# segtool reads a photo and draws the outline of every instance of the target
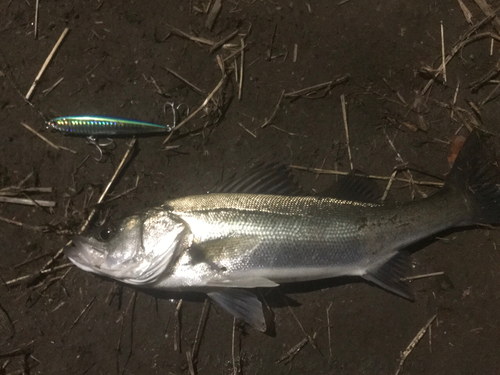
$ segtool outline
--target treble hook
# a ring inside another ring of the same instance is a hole
[[[184,103],[180,103],[177,107],[176,110],[177,110],[179,114],[181,114],[181,110],[180,110],[184,105],[185,109],[185,116],[189,116],[190,112],[190,109],[188,105]]]
[[[170,107],[172,111],[173,121],[173,125],[165,125],[166,128],[168,132],[171,132],[174,127],[175,129],[175,127],[177,123],[177,111],[174,103],[172,102],[166,102],[163,109],[165,114],[167,113],[167,106],[171,106]]]
[[[99,142],[99,141],[96,137],[92,136],[88,136],[87,139],[87,144],[94,146],[98,150],[99,154],[99,158],[92,157],[95,161],[100,162],[102,161],[104,152],[103,149],[106,149],[113,150],[116,146],[115,142],[111,139],[110,138],[106,138],[107,142]]]
[[[189,106],[188,106],[184,103],[182,103],[176,106],[173,102],[166,102],[164,106],[164,112],[166,115],[167,111],[167,106],[170,106],[173,116],[173,124],[172,126],[168,125],[166,125],[167,131],[171,131],[176,127],[178,122],[178,118],[181,113],[181,108],[185,107],[186,108],[185,112],[186,116],[189,116]]]

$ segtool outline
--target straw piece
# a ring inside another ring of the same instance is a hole
[[[197,92],[203,95],[205,95],[205,92],[190,82],[186,79],[181,76],[181,75],[170,69],[165,67],[161,67],[165,70],[176,77],[189,86]]]
[[[493,22],[493,24],[498,33],[499,31],[500,33],[500,21],[495,12],[491,7],[486,1],[487,0],[474,0],[475,2],[478,6],[483,12],[486,16],[490,16],[494,17]]]
[[[0,216],[0,221],[1,221],[14,225],[37,231],[43,232],[47,231],[48,228],[43,226],[35,226],[27,224],[14,220],[13,220],[6,218]]]
[[[345,96],[343,93],[341,96],[341,102],[343,118],[346,136],[346,141],[348,152],[349,161],[351,170],[353,170],[354,169],[352,159],[352,157],[350,145],[349,132],[347,118],[346,105]]]
[[[272,114],[270,118],[265,121],[263,125],[261,125],[261,128],[263,128],[270,124],[274,119],[280,106],[284,96],[284,90],[283,90],[280,95],[279,99]]]
[[[42,91],[45,96],[47,95],[59,85],[64,79],[64,77],[62,77],[54,83],[51,87]]]
[[[44,269],[40,271],[37,273],[22,276],[12,280],[6,281],[5,284],[7,286],[13,285],[25,280],[26,280],[35,276],[38,274],[43,275],[53,273],[66,268],[73,266],[73,264],[72,263],[69,263],[65,264],[48,269]]]
[[[407,281],[416,280],[424,278],[433,277],[437,276],[444,275],[444,271],[440,271],[438,272],[431,273],[418,275],[402,278],[399,280],[403,281]]]
[[[239,85],[238,96],[238,100],[241,100],[242,96],[243,81],[244,71],[244,55],[245,49],[244,38],[243,36],[240,40],[241,44],[241,52],[240,71]]]
[[[300,97],[307,96],[320,90],[326,88],[328,92],[334,87],[345,82],[350,78],[349,74],[346,75],[335,80],[330,81],[326,82],[316,85],[299,90],[293,92],[285,93],[284,96],[286,98]]]
[[[210,55],[212,53],[228,42],[232,39],[238,34],[239,30],[238,28],[237,30],[236,30],[227,36],[225,37],[220,41],[214,44],[209,51]]]
[[[352,175],[379,180],[390,181],[391,177],[372,175],[366,175],[357,173],[337,171],[335,170],[329,170],[316,168],[312,168],[295,165],[290,165],[287,167],[294,169],[306,171],[314,173],[324,174],[341,175]],[[425,186],[441,187],[445,184],[441,182],[424,181],[420,181],[412,180],[401,178],[394,178],[393,180],[407,183],[411,183]]]
[[[44,72],[51,61],[60,45],[69,31],[69,28],[65,28],[55,45],[42,66],[31,87],[25,97],[29,101],[31,97],[35,88]]]
[[[54,188],[50,187],[39,187],[23,188],[16,186],[10,186],[12,187],[8,187],[0,189],[0,196],[13,196],[18,195],[22,193],[41,193],[39,194],[48,193],[52,193]]]
[[[441,28],[441,42],[442,62],[442,68],[443,78],[444,82],[447,82],[446,67],[446,56],[445,52],[444,35],[444,29],[442,21],[441,22],[440,24]]]
[[[76,154],[76,151],[73,150],[62,146],[59,146],[50,141],[45,137],[41,135],[41,134],[25,123],[23,122],[20,124],[43,140],[52,147],[56,149],[57,150],[62,149],[70,152]]]
[[[401,357],[400,362],[396,371],[395,375],[398,375],[402,369],[405,361],[406,359],[415,347],[420,341],[428,329],[435,319],[436,319],[437,315],[434,315],[426,324],[417,334],[411,342],[406,349],[401,355]]]
[[[465,18],[466,18],[467,23],[472,24],[472,19],[473,17],[471,12],[470,11],[463,2],[462,0],[458,0],[458,2],[463,13]]]
[[[205,23],[205,26],[208,30],[212,30],[213,25],[221,10],[222,6],[222,1],[220,0],[215,0],[215,1],[207,17],[207,19]]]
[[[28,199],[22,198],[6,197],[0,196],[0,203],[7,203],[18,204],[34,206],[47,207],[55,207],[56,203],[56,202],[52,201],[40,200]]]
[[[201,43],[203,44],[212,46],[216,44],[216,43],[210,40],[192,35],[185,32],[167,23],[165,24],[172,29],[172,32],[179,36],[184,37],[190,40]]]
[[[39,0],[36,0],[35,7],[35,11],[34,28],[34,36],[35,40],[37,39],[38,35],[38,25],[39,7]]]

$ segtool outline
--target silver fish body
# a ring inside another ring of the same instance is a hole
[[[357,200],[292,195],[295,191],[282,168],[262,168],[224,186],[219,193],[191,196],[170,200],[160,207],[148,210],[125,219],[114,227],[101,229],[98,234],[88,233],[76,238],[73,245],[64,250],[73,263],[84,270],[110,277],[126,283],[154,289],[203,291],[232,314],[264,332],[266,326],[261,303],[248,289],[258,287],[274,287],[282,283],[313,280],[348,275],[359,276],[405,298],[412,298],[409,288],[401,279],[406,276],[411,264],[405,246],[449,228],[480,223],[500,223],[500,171],[492,148],[484,146],[488,138],[478,132],[472,132],[448,176],[445,185],[439,192],[421,201],[398,204],[365,203],[362,198],[368,195],[357,183],[346,186],[344,190],[361,198]],[[262,194],[269,189],[271,194]]]
[[[419,202],[402,205],[385,205],[347,201],[327,198],[240,194],[211,194],[181,198],[167,202],[163,208],[185,223],[192,236],[192,243],[182,250],[176,264],[155,284],[160,288],[170,289],[224,286],[229,287],[263,287],[276,286],[281,283],[305,281],[345,275],[362,276],[386,262],[405,246],[447,228],[462,225],[469,216],[461,198],[454,200],[448,192]]]

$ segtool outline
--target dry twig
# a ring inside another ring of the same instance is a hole
[[[35,7],[35,11],[34,28],[34,38],[37,39],[38,33],[38,25],[39,7],[39,0],[36,0]]]
[[[211,302],[209,298],[206,298],[203,307],[202,314],[201,314],[196,333],[194,342],[192,348],[192,355],[193,359],[196,359],[201,341],[208,317],[209,312],[210,308]]]
[[[44,226],[35,226],[27,224],[15,220],[7,219],[9,218],[0,217],[0,221],[6,222],[7,223],[25,228],[36,231],[42,232],[46,232],[48,231],[48,227]]]
[[[483,12],[486,16],[493,17],[493,23],[496,30],[500,33],[500,21],[496,13],[487,2],[486,0],[474,0],[475,2],[478,6]]]
[[[171,25],[167,24],[166,25],[171,28],[173,33],[177,35],[199,43],[212,46],[216,44],[216,43],[212,41],[205,38],[198,37],[187,33]]]
[[[64,79],[64,77],[61,77],[60,79],[55,82],[52,86],[42,91],[45,96],[46,96],[58,86]]]
[[[95,295],[92,299],[82,311],[69,328],[68,331],[70,331],[78,322],[83,316],[90,308],[93,304],[96,298],[96,296]]]
[[[332,301],[326,310],[327,316],[328,340],[329,348],[329,360],[331,360],[332,356],[331,336],[331,332],[330,315],[330,310],[333,304],[333,302]]]
[[[55,45],[42,66],[42,67],[35,79],[33,83],[25,97],[29,101],[31,97],[35,88],[44,72],[51,61],[60,45],[69,31],[69,28],[65,28]]]
[[[285,362],[287,363],[291,361],[305,346],[309,341],[307,337],[306,337],[293,347],[281,357],[276,361],[276,363]],[[317,332],[315,332],[312,338],[315,339],[317,335]]]
[[[343,175],[349,175],[353,174],[353,175],[372,179],[390,181],[391,177],[372,175],[367,175],[349,172],[345,172],[333,170],[329,170],[316,168],[312,168],[295,165],[290,165],[287,167],[294,169],[316,173],[322,174]],[[423,181],[419,181],[400,178],[395,178],[393,180],[407,183],[411,183],[424,186],[441,187],[445,184],[441,182]]]
[[[238,34],[239,30],[238,28],[237,30],[236,30],[228,35],[218,42],[216,43],[210,48],[209,53],[211,54],[214,52],[222,46],[231,40]]]
[[[186,79],[181,76],[181,75],[170,69],[165,67],[163,67],[163,69],[170,73],[193,89],[194,90],[200,94],[205,95],[205,92],[190,82]]]
[[[220,0],[215,0],[207,17],[207,19],[205,23],[205,27],[209,30],[211,30],[215,21],[219,14],[221,10],[222,6],[222,1]]]
[[[471,12],[470,11],[463,2],[462,0],[458,0],[459,4],[460,7],[466,19],[467,23],[472,24],[472,19],[473,17]]]
[[[343,118],[346,136],[346,145],[347,145],[349,161],[351,170],[354,170],[353,166],[351,150],[350,146],[349,133],[347,118],[346,105],[345,96],[343,93],[341,96],[341,102]]]
[[[25,123],[21,121],[21,125],[36,135],[52,147],[56,149],[57,150],[62,149],[70,152],[76,154],[76,151],[73,150],[62,146],[59,146],[55,144],[42,135],[34,129]]]
[[[175,130],[177,130],[190,120],[207,105],[212,98],[215,94],[218,91],[225,81],[227,77],[227,75],[223,75],[223,76],[217,85],[200,106],[187,117],[172,129],[172,131],[162,144],[164,144],[168,142]]]
[[[0,196],[0,203],[7,203],[18,204],[34,206],[47,207],[55,207],[56,203],[56,202],[52,201],[42,200],[28,199],[22,198],[8,197]]]
[[[262,126],[261,124],[261,128],[263,128],[267,126],[273,121],[276,116],[278,110],[280,106],[284,96],[284,90],[283,90],[280,95],[279,99],[271,116],[268,120],[267,118]]]
[[[312,86],[299,90],[287,93],[283,93],[285,98],[307,97],[317,92],[322,89],[324,89],[328,92],[334,87],[338,85],[347,82],[351,76],[348,74],[344,76],[337,79]]]
[[[186,351],[186,356],[188,365],[189,373],[191,375],[196,375],[194,368],[193,357],[190,351]]]
[[[176,307],[175,312],[176,324],[174,334],[174,351],[176,351],[180,352],[181,350],[181,332],[182,328],[181,317],[181,310],[182,306],[184,300],[180,299]]]
[[[233,320],[232,333],[232,349],[231,353],[232,355],[233,375],[238,375],[239,371],[239,367],[235,356],[235,339],[236,323],[236,319],[234,316]]]
[[[427,330],[433,322],[436,319],[437,315],[434,315],[426,324],[417,334],[405,350],[405,351],[401,353],[401,355],[400,362],[396,371],[395,375],[398,375],[402,369],[405,361],[406,359],[412,351],[422,338]]]
[[[442,62],[442,67],[443,79],[445,83],[447,82],[446,67],[446,60],[444,38],[444,27],[442,22],[442,20],[440,24],[441,28],[441,42]]]
[[[438,272],[430,273],[426,274],[418,275],[402,278],[399,280],[404,281],[408,281],[420,279],[424,278],[433,277],[437,276],[444,275],[444,272],[442,271]]]

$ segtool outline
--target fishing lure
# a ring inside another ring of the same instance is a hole
[[[122,137],[148,135],[170,132],[174,130],[177,123],[177,118],[182,107],[186,107],[186,113],[189,113],[189,109],[186,105],[182,103],[176,106],[174,103],[167,102],[164,107],[164,112],[167,113],[167,107],[171,108],[173,119],[172,125],[162,125],[129,119],[99,116],[68,116],[55,118],[46,122],[47,129],[63,133],[67,135],[82,136],[87,138],[87,143],[96,147],[99,152],[100,156],[96,161],[102,161],[103,149],[114,146],[114,141],[110,139],[106,142],[99,142],[98,138],[103,137]]]
[[[173,128],[168,125],[162,125],[128,119],[110,117],[90,116],[68,116],[52,119],[46,123],[47,128],[66,134],[71,135],[91,137],[114,136],[128,136],[149,134],[170,132]]]

